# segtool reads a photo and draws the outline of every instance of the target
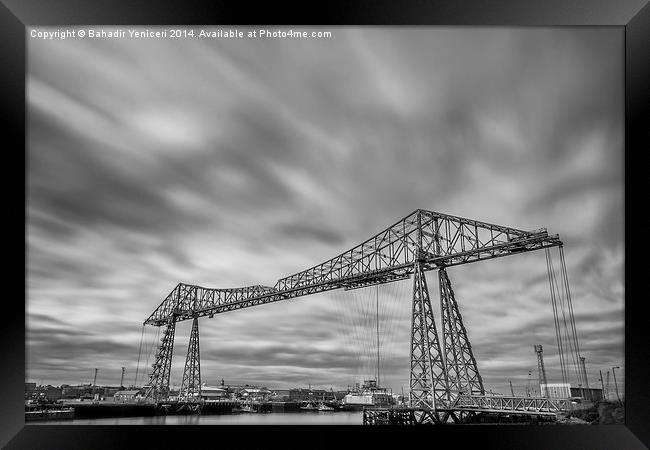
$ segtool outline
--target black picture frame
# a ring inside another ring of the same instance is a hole
[[[25,150],[25,81],[26,41],[25,26],[106,24],[123,25],[168,24],[383,25],[564,26],[606,26],[625,27],[625,284],[626,288],[625,319],[626,425],[556,426],[450,426],[433,429],[425,427],[230,427],[189,426],[179,427],[149,426],[24,426],[23,393],[25,378],[25,306],[11,296],[5,299],[5,305],[12,304],[14,309],[6,310],[1,330],[4,362],[1,375],[0,445],[10,448],[85,448],[127,448],[144,445],[169,447],[199,445],[252,445],[310,446],[314,444],[351,446],[350,439],[360,439],[359,445],[415,445],[415,438],[431,445],[478,446],[482,448],[555,448],[624,449],[643,448],[650,445],[650,427],[647,360],[650,356],[646,334],[645,296],[641,294],[641,264],[637,261],[644,254],[643,233],[644,192],[646,188],[642,159],[647,147],[647,123],[650,87],[650,6],[646,0],[573,0],[569,1],[499,0],[442,1],[402,0],[342,0],[306,3],[270,2],[255,4],[220,0],[187,2],[166,0],[61,1],[3,0],[0,10],[0,66],[2,111],[7,125],[5,153],[17,158],[10,168],[15,175],[22,161],[27,176],[26,158],[18,157],[21,147]],[[18,230],[9,229],[4,238],[14,241]],[[5,189],[16,200],[15,186],[9,184]],[[7,258],[17,273],[19,263]],[[639,202],[634,200],[636,193],[641,196]]]

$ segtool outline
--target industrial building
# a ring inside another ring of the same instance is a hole
[[[228,398],[228,394],[227,389],[220,387],[209,386],[204,383],[201,387],[201,399],[206,400],[219,400],[223,399]]]
[[[603,401],[602,389],[598,388],[581,388],[571,387],[571,397],[581,397],[589,401],[594,402]]]
[[[122,390],[117,392],[113,396],[113,400],[120,403],[131,402],[135,401],[137,397],[141,390]]]
[[[540,384],[540,391],[543,396],[550,398],[582,398],[591,402],[601,401],[603,398],[601,389],[590,388],[572,387],[567,383],[548,383],[546,384]]]
[[[570,384],[566,383],[540,383],[540,391],[544,397],[551,398],[571,398],[571,388]]]

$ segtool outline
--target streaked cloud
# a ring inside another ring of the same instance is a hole
[[[28,41],[27,378],[52,383],[91,382],[94,367],[100,368],[98,383],[118,383],[122,365],[131,379],[148,371],[158,330],[140,325],[179,281],[214,287],[274,284],[276,280],[333,257],[420,207],[525,229],[546,227],[563,238],[579,337],[593,386],[599,370],[623,364],[623,33],[617,29],[554,29],[333,27],[333,39],[301,41],[281,40],[102,40]],[[347,386],[374,372],[376,354],[373,315],[375,290],[329,293],[227,313],[201,321],[202,370],[205,381],[249,382],[277,386]],[[544,345],[550,379],[560,380],[544,255],[538,252],[449,270],[484,381],[494,391],[508,392],[508,379],[522,393],[531,369],[536,377],[535,343]],[[398,391],[407,387],[411,284],[405,281],[380,288],[382,380]],[[190,323],[179,323],[172,382],[179,385]],[[433,302],[437,305],[437,275],[427,275]]]

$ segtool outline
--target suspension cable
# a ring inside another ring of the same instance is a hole
[[[348,317],[347,308],[344,302],[343,293],[344,291],[338,289],[331,292],[331,296],[330,298],[334,305],[336,318],[334,321],[336,324],[337,335],[343,340],[343,348],[349,351],[353,348],[350,341],[350,329],[348,325],[349,322]]]
[[[546,249],[547,263],[547,268],[549,272],[549,284],[551,288],[551,299],[553,304],[555,327],[556,325],[556,335],[558,339],[558,349],[560,353],[560,360],[564,384],[568,383],[569,377],[567,368],[568,358],[564,353],[565,349],[571,356],[570,357],[578,384],[582,385],[586,382],[580,368],[580,351],[570,290],[568,282],[568,274],[562,246],[559,247],[560,265],[560,274],[562,286],[558,282],[549,249]],[[559,314],[558,309],[561,310],[564,329],[564,341],[563,343]]]
[[[357,289],[352,289],[351,293],[354,298],[354,303],[356,307],[354,319],[354,322],[357,339],[357,345],[361,353],[360,368],[359,376],[365,377],[368,357],[367,343],[365,337],[365,314],[364,299],[361,290]]]
[[[555,301],[559,302],[559,309],[562,314],[562,319],[560,322],[562,326],[563,323],[564,327],[560,329],[564,332],[563,340],[564,346],[562,350],[566,352],[564,355],[565,361],[565,366],[567,377],[564,383],[569,382],[569,373],[566,367],[568,360],[566,353],[572,354],[571,353],[570,340],[568,334],[568,330],[565,310],[564,305],[564,299],[559,289],[552,260],[552,258],[550,259],[551,271],[551,275],[553,280],[553,284],[557,296]]]
[[[144,333],[144,329],[145,325],[143,324],[142,324],[140,341],[139,348],[137,363],[135,375],[134,386],[137,386],[137,383],[139,368],[140,361],[142,348]]]
[[[578,336],[576,328],[571,296],[568,279],[568,275],[563,248],[561,245],[559,249],[562,274],[567,297],[567,304],[568,302],[570,320],[573,336],[577,358],[578,362],[580,360],[581,352],[580,352]],[[582,379],[583,377],[579,367],[577,368],[578,374],[578,381],[583,387],[587,381]],[[577,367],[578,363],[576,363]]]
[[[551,265],[553,269],[553,275],[560,300],[561,307],[563,318],[566,342],[567,350],[570,355],[573,362],[573,369],[577,378],[577,380],[580,384],[579,356],[575,347],[575,334],[570,337],[571,329],[570,331],[572,320],[573,320],[571,312],[565,304],[568,300],[565,295],[565,292],[561,292],[559,283],[557,280],[551,260]],[[567,320],[567,315],[569,316]]]
[[[362,288],[361,291],[363,291],[365,300],[364,307],[365,320],[364,321],[364,339],[367,351],[367,366],[366,373],[369,380],[370,380],[376,377],[375,349],[373,327],[372,327],[375,317],[373,295],[372,289]]]
[[[145,364],[146,367],[149,367],[149,360],[154,349],[155,345],[159,338],[160,332],[160,328],[162,327],[157,327],[157,331],[155,337],[152,341],[148,351],[147,352],[147,356]]]
[[[380,385],[380,360],[379,325],[379,284],[376,287],[376,326],[377,348],[377,385]]]
[[[350,305],[350,315],[353,334],[352,336],[354,343],[354,347],[357,354],[359,363],[356,368],[356,377],[361,376],[365,370],[366,352],[364,345],[363,347],[362,327],[360,323],[363,319],[361,300],[359,293],[357,289],[354,289],[346,292],[351,297],[349,301]]]
[[[566,383],[566,373],[561,332],[555,296],[555,290],[553,286],[553,282],[552,271],[550,261],[550,253],[548,247],[545,251],[548,275],[551,300],[552,305],[558,352],[563,383]]]
[[[395,340],[394,333],[396,326],[396,297],[397,283],[390,283],[384,288],[385,320],[384,332],[382,334],[382,338],[381,345],[384,351],[381,360],[383,365],[385,366],[387,361],[391,359],[393,355],[392,349],[393,349]]]

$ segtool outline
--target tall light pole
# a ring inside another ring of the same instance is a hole
[[[540,395],[542,390],[542,384],[544,387],[544,393],[546,398],[550,398],[547,379],[543,359],[543,349],[542,345],[534,345],[534,349],[537,355],[538,361],[538,367],[540,390]]]
[[[586,390],[589,394],[589,399],[593,401],[591,390],[590,391],[589,384],[586,369],[585,361],[585,357],[584,356],[580,356],[580,365],[582,372],[583,379],[585,384]],[[583,399],[585,396],[585,392],[583,388]]]
[[[612,370],[615,384],[615,388],[618,401],[621,403],[621,401],[618,390],[616,377],[615,374],[615,369],[620,369],[619,365],[612,368]]]
[[[601,383],[601,400],[605,400],[605,390],[603,381],[602,370],[599,370],[600,377],[599,380]]]

